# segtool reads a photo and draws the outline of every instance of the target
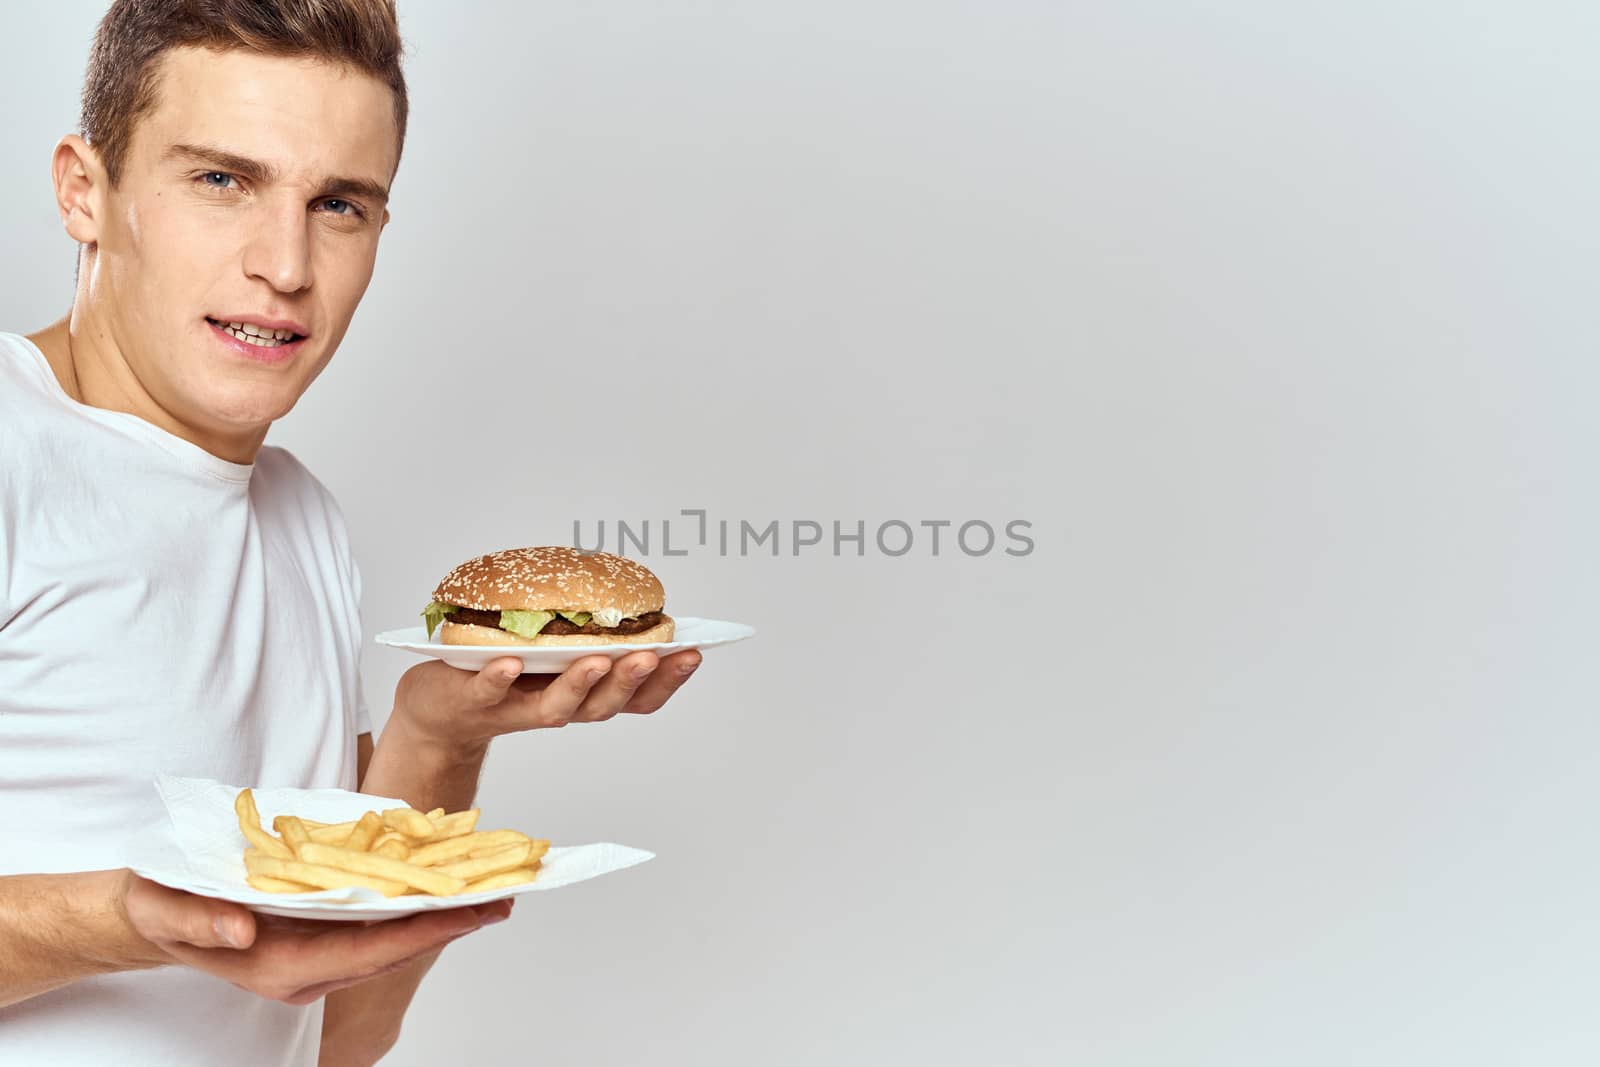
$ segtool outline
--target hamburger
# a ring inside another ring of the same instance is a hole
[[[665,591],[654,573],[634,560],[604,552],[588,553],[562,546],[540,546],[496,551],[460,564],[440,581],[423,613],[430,641],[437,627],[441,643],[454,645],[573,646],[668,642],[674,635],[674,620],[663,612]]]

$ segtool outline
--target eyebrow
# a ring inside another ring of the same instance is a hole
[[[200,163],[233,173],[259,184],[271,184],[279,179],[279,171],[272,165],[212,146],[183,144],[173,144],[167,149],[163,158],[169,160],[177,159]],[[368,179],[345,177],[329,177],[319,181],[317,197],[360,196],[385,204],[390,194],[386,186]]]

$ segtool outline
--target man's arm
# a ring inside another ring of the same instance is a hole
[[[505,917],[504,902],[421,914],[377,925],[310,923],[299,927],[258,927],[253,914],[241,905],[170,889],[121,870],[0,877],[0,1007],[15,1004],[86,977],[180,963],[205,971],[260,996],[297,1005],[309,1004],[336,990],[395,971],[486,923],[491,915]]]
[[[0,1007],[11,1005],[85,977],[126,970],[150,968],[172,960],[134,930],[127,920],[123,905],[127,872],[120,869],[91,872],[0,877]]]
[[[456,811],[471,807],[490,740],[503,734],[570,723],[605,721],[620,713],[650,714],[661,707],[702,661],[699,651],[685,650],[662,659],[647,651],[632,653],[613,663],[607,655],[586,656],[574,662],[559,676],[521,674],[522,664],[514,658],[496,659],[474,674],[434,660],[408,669],[397,688],[394,708],[375,747],[369,734],[358,737],[358,778],[361,792],[404,799],[414,809]],[[437,957],[436,951],[395,972],[326,996],[321,1067],[373,1064],[397,1041],[404,1015],[422,979]],[[510,906],[509,899],[487,907]]]
[[[488,744],[451,755],[406,741],[404,725],[391,719],[382,736],[382,757],[374,768],[375,752],[371,733],[358,736],[358,778],[361,792],[405,799],[414,809],[426,811],[440,806],[454,812],[471,807]],[[325,999],[319,1067],[373,1064],[397,1042],[403,1017],[420,983],[440,953],[435,950],[395,973],[331,993]],[[408,748],[414,758],[403,755]]]

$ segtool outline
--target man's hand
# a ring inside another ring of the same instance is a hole
[[[475,673],[430,660],[405,672],[397,688],[393,718],[402,720],[408,732],[419,741],[457,750],[485,746],[494,736],[531,729],[563,726],[572,722],[603,722],[620,713],[650,714],[660,708],[692,674],[703,658],[697,650],[684,650],[663,659],[648,651],[634,652],[613,661],[605,655],[589,655],[574,662],[560,675],[521,675],[521,662],[513,657],[497,658]]]
[[[511,899],[470,907],[428,912],[373,924],[282,920],[256,915],[239,905],[180,892],[127,873],[118,902],[131,928],[152,946],[150,963],[177,962],[211,973],[262,997],[303,1006],[333,991],[404,968],[455,939],[510,915]]]

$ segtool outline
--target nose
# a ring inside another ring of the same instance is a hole
[[[294,293],[310,287],[312,281],[311,246],[309,230],[310,220],[303,205],[283,204],[264,209],[257,215],[257,224],[245,249],[243,268],[247,276],[264,280],[280,293]]]

